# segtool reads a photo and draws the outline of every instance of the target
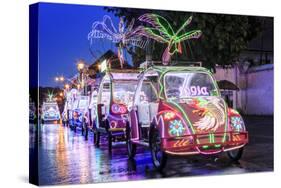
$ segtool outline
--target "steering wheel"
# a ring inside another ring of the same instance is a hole
[[[172,88],[167,90],[166,89],[166,94],[168,98],[174,97],[179,98],[180,96],[180,90],[177,88]]]

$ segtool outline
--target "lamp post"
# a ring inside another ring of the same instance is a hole
[[[60,82],[62,82],[66,79],[62,76],[60,76],[59,79]]]
[[[65,102],[66,108],[66,119],[65,123],[68,128],[69,125],[69,103],[68,92],[70,88],[70,85],[69,84],[65,84],[64,87]]]
[[[65,84],[64,87],[66,90],[69,90],[70,86],[69,84]]]
[[[77,68],[79,72],[79,82],[81,83],[81,87],[83,90],[83,95],[86,95],[87,93],[87,77],[86,79],[87,68],[85,62],[82,60],[78,60],[77,64]]]

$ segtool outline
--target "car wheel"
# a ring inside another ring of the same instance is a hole
[[[108,120],[103,121],[104,124],[107,132],[108,144],[108,150],[111,154],[112,148],[112,138],[113,140],[112,132],[108,129],[110,129],[110,126]]]
[[[227,154],[229,158],[233,161],[237,161],[241,159],[243,153],[244,147],[241,148],[229,151],[227,151]]]
[[[96,130],[94,130],[94,145],[97,147],[99,147],[100,141],[100,133]]]
[[[126,128],[126,141],[128,156],[131,160],[132,159],[135,157],[136,153],[136,146],[137,148],[136,144],[133,144],[131,140],[131,130],[129,124],[130,123],[127,123]]]
[[[112,150],[112,132],[110,131],[108,131],[108,150],[111,154]]]
[[[83,124],[84,134],[85,140],[89,139],[88,138],[88,127],[86,122],[84,120]]]
[[[160,171],[165,168],[167,160],[167,154],[163,151],[161,149],[161,140],[159,132],[154,126],[151,126],[150,128],[149,137],[149,141],[152,158],[152,161],[155,168],[159,171]]]
[[[85,129],[84,128],[84,123],[82,123],[81,129],[82,127],[81,133],[82,131],[82,136],[84,136]]]

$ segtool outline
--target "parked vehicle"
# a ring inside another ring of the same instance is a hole
[[[126,117],[130,108],[132,104],[138,78],[137,77],[139,73],[136,71],[122,69],[124,70],[109,70],[103,78],[99,88],[97,104],[97,115],[95,123],[94,134],[95,145],[99,147],[100,137],[102,135],[106,135],[108,139],[108,148],[111,152],[113,141],[125,141],[125,137],[126,121],[124,121],[124,117]]]
[[[131,159],[135,156],[137,145],[141,145],[149,147],[151,152],[153,164],[157,170],[161,170],[165,167],[168,155],[193,155],[198,154],[209,155],[227,152],[228,156],[233,160],[239,160],[243,152],[243,147],[248,143],[248,134],[245,127],[244,121],[237,111],[227,107],[227,105],[221,96],[215,80],[212,75],[206,68],[199,67],[152,66],[143,72],[140,76],[133,103],[128,117],[126,133],[128,154]]]
[[[66,98],[63,111],[62,114],[62,122],[64,126],[69,126],[69,115],[70,117],[69,112],[71,111],[73,104],[74,99],[73,95],[74,91],[76,95],[77,91],[76,89],[72,89],[71,91],[64,91],[66,92],[65,95],[66,93]]]
[[[52,121],[56,123],[58,123],[60,119],[60,114],[58,106],[59,105],[55,102],[43,102],[42,109],[42,123],[44,123],[48,121]]]
[[[29,105],[29,120],[30,122],[34,122],[36,118],[36,110],[35,103],[34,102],[30,102]]]
[[[91,94],[89,104],[89,108],[88,106],[89,112],[89,127],[88,127],[91,131],[95,131],[94,130],[97,114],[97,104],[98,92],[96,88],[95,88]]]
[[[69,112],[69,124],[70,128],[76,132],[77,128],[81,129],[82,131],[82,135],[86,135],[85,136],[87,139],[88,129],[87,130],[88,122],[88,113],[89,97],[87,96],[83,96],[81,95],[76,98],[73,103],[72,108]]]
[[[62,121],[63,126],[68,126],[69,124],[69,109],[65,108],[67,107],[65,106],[63,111],[61,115]]]

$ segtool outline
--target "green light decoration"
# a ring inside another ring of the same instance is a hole
[[[53,95],[54,97],[53,90],[51,93],[48,89],[48,96],[47,100],[48,102],[52,102],[53,100]]]
[[[202,34],[201,30],[193,30],[186,32],[184,32],[184,28],[190,24],[192,20],[192,16],[191,15],[175,33],[170,23],[166,20],[166,19],[161,16],[154,14],[145,14],[141,16],[140,15],[139,20],[150,24],[153,27],[147,27],[141,26],[137,29],[142,30],[142,32],[138,32],[139,35],[142,35],[155,40],[161,43],[167,43],[167,46],[162,56],[162,61],[164,65],[166,65],[170,62],[171,58],[172,55],[177,52],[181,54],[182,52],[181,42],[191,39],[198,39]]]

